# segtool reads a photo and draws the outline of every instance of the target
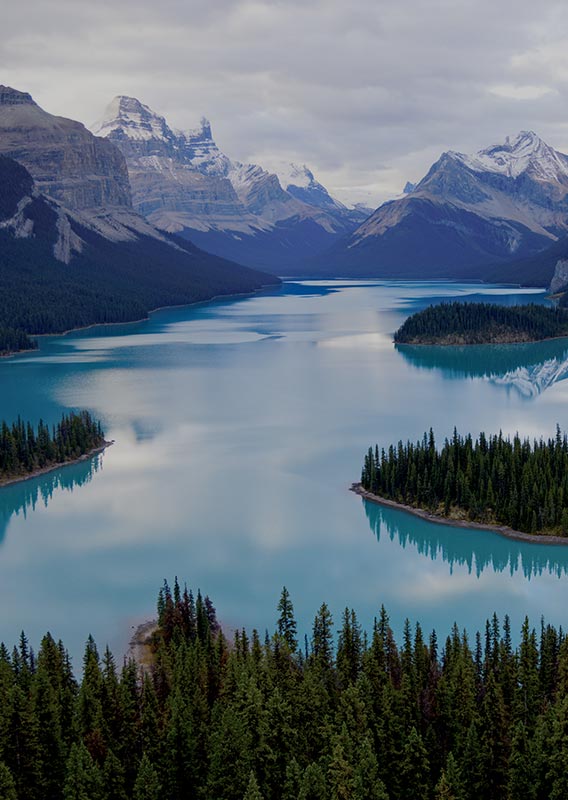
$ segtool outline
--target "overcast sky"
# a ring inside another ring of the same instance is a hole
[[[419,179],[444,149],[474,151],[524,129],[532,129],[559,150],[568,151],[568,5],[565,0],[273,0],[264,3],[239,0],[29,0],[4,4],[0,32],[0,82],[30,92],[45,110],[92,124],[115,94],[133,95],[165,116],[174,127],[192,126],[203,114],[210,118],[217,143],[231,158],[265,164],[284,159],[308,164],[331,191],[344,200],[377,202],[400,192],[406,181]]]

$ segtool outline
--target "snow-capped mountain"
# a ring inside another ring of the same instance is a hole
[[[323,251],[336,239],[354,229],[365,216],[360,212],[348,209],[333,199],[307,168],[296,169],[295,181],[284,188],[278,175],[253,164],[243,164],[230,159],[216,146],[209,121],[204,118],[195,129],[183,131],[170,127],[164,118],[133,97],[118,96],[110,103],[102,119],[91,128],[95,134],[111,141],[119,147],[127,161],[135,209],[164,230],[178,233],[214,253],[278,271],[284,266]]]
[[[550,359],[538,364],[527,367],[520,367],[515,370],[510,371],[501,376],[491,376],[488,380],[495,385],[515,391],[524,398],[531,399],[541,394],[556,383],[568,379],[568,354],[564,353],[564,357]]]
[[[448,151],[433,165],[426,176],[405,196],[384,204],[375,211],[328,260],[337,270],[339,264],[353,274],[411,276],[492,277],[484,272],[484,267],[528,257],[542,250],[568,232],[568,157],[556,151],[531,132],[525,131],[472,155]]]
[[[3,294],[2,324],[35,333],[53,332],[79,325],[138,319],[154,307],[204,300],[220,294],[248,291],[275,282],[274,278],[201,251],[190,242],[172,237],[133,209],[127,167],[123,154],[109,140],[96,137],[80,123],[50,114],[39,107],[28,94],[8,87],[0,87],[0,284]],[[148,142],[155,140],[156,130],[139,127]],[[144,123],[148,127],[155,121],[146,119]]]

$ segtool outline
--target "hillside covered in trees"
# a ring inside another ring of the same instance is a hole
[[[568,311],[564,309],[533,304],[510,306],[503,306],[487,303],[448,302],[430,306],[409,317],[394,335],[394,341],[398,344],[460,345],[469,344],[495,344],[528,342],[564,336],[568,336]]]
[[[283,589],[273,635],[237,631],[232,642],[226,641],[209,598],[182,591],[176,581],[172,591],[166,583],[159,596],[159,627],[153,638],[153,665],[142,671],[130,660],[119,669],[108,647],[101,657],[91,636],[86,643],[81,681],[74,676],[64,645],[46,634],[36,656],[23,634],[15,649],[0,646],[0,796],[8,800],[149,800],[199,798],[208,800],[533,800],[568,797],[566,726],[568,722],[568,641],[564,632],[542,622],[538,633],[525,621],[515,649],[508,617],[501,626],[495,615],[471,641],[456,625],[441,638],[407,622],[401,644],[397,644],[384,607],[369,634],[363,632],[354,611],[344,610],[335,639],[333,618],[325,603],[317,610],[310,638],[300,645],[290,595]]]
[[[471,435],[460,436],[455,429],[451,440],[446,439],[441,449],[437,448],[432,430],[416,443],[400,441],[397,446],[389,446],[388,451],[370,448],[364,459],[361,482],[364,489],[381,497],[447,517],[508,526],[515,530],[533,534],[543,533],[568,537],[568,438],[557,429],[556,438],[531,442],[516,435],[513,439],[503,437],[501,433],[487,437],[483,432],[474,442]]]
[[[25,340],[24,334],[59,333],[73,328],[102,323],[126,322],[145,318],[151,310],[159,307],[195,303],[219,296],[252,292],[281,281],[275,277],[203,252],[188,241],[153,229],[133,214],[121,223],[110,216],[107,220],[102,208],[100,219],[69,212],[38,192],[28,171],[14,160],[0,156],[0,329],[11,329],[10,337],[17,337],[15,342],[0,330],[0,352],[25,348],[16,346]],[[64,241],[74,241],[76,247],[69,262],[56,256]],[[62,229],[67,230],[66,239],[61,239]],[[143,226],[139,229],[129,227],[137,223]]]
[[[30,423],[26,423],[19,419],[10,426],[5,421],[0,424],[0,483],[31,474],[38,470],[43,470],[75,459],[105,444],[104,435],[101,426],[86,410],[79,413],[72,413],[63,416],[61,420],[52,430],[41,420],[35,429]]]

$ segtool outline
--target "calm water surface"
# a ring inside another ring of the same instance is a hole
[[[46,629],[64,640],[78,664],[87,633],[121,653],[132,625],[153,614],[155,597],[163,578],[176,575],[210,594],[225,625],[272,629],[281,585],[289,588],[303,633],[324,599],[338,617],[345,604],[355,607],[367,627],[383,602],[398,632],[406,616],[445,633],[454,620],[474,631],[490,613],[509,613],[517,628],[526,613],[537,626],[541,616],[566,627],[568,547],[519,544],[491,534],[437,526],[399,512],[365,504],[346,489],[359,476],[363,454],[370,443],[418,437],[432,425],[441,438],[453,430],[551,435],[557,422],[568,429],[568,340],[494,348],[394,348],[390,335],[410,312],[446,297],[483,298],[496,302],[545,302],[542,291],[438,282],[319,282],[287,283],[281,289],[250,298],[155,313],[147,323],[94,329],[41,340],[41,351],[0,362],[0,417],[57,420],[65,409],[86,407],[99,417],[116,444],[98,459],[0,490],[0,639],[12,644],[23,627],[36,647]]]

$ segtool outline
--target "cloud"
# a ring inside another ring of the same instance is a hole
[[[568,79],[568,16],[562,1],[536,5],[530,0],[406,0],[398,5],[380,0],[309,0],[301,3],[294,0],[214,0],[180,0],[77,3],[69,0],[33,1],[5,9],[0,37],[0,67],[3,82],[30,91],[41,105],[52,112],[92,122],[116,93],[132,94],[167,116],[174,126],[189,126],[204,113],[211,118],[218,142],[231,157],[261,162],[284,158],[309,163],[321,180],[344,197],[376,201],[400,191],[406,180],[419,179],[444,149],[476,150],[522,128],[533,128],[554,146],[568,151],[568,119],[564,116]]]

